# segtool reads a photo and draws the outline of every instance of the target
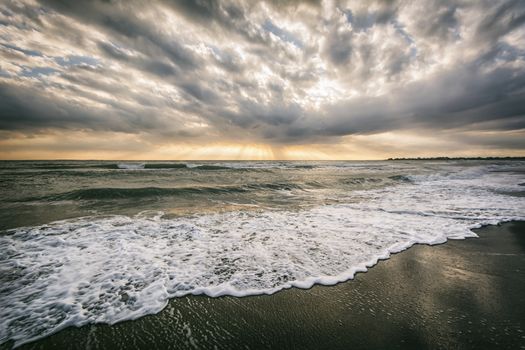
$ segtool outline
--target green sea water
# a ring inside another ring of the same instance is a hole
[[[82,216],[114,214],[134,215],[144,211],[162,211],[167,214],[186,215],[233,210],[301,208],[350,200],[351,190],[363,190],[396,184],[407,180],[405,176],[412,174],[431,173],[440,167],[439,163],[420,164],[413,162],[187,162],[48,161],[5,161],[0,163],[0,183],[1,189],[0,228],[4,229],[22,226],[42,224],[57,220]]]

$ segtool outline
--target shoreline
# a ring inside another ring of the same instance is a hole
[[[240,298],[228,296],[213,298],[202,295],[192,295],[172,299],[160,313],[109,326],[103,324],[69,328],[31,343],[21,345],[18,349],[85,348],[214,348],[238,348],[246,346],[250,348],[382,348],[386,347],[415,348],[437,347],[482,348],[525,348],[525,300],[519,296],[525,286],[525,269],[519,270],[525,261],[525,222],[513,221],[495,226],[486,226],[473,230],[480,237],[476,239],[452,240],[433,246],[418,244],[378,262],[365,273],[356,273],[353,279],[332,286],[316,285],[308,289],[289,288],[271,295],[263,295]],[[513,282],[504,289],[495,287]],[[11,343],[5,343],[0,348],[10,348]]]

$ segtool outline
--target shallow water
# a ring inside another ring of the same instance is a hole
[[[470,228],[516,219],[525,219],[525,198],[515,195],[523,192],[525,162],[515,161],[475,161],[295,162],[108,162],[1,162],[0,167],[1,207],[0,266],[0,343],[11,339],[20,344],[52,333],[71,325],[117,322],[159,312],[165,307],[169,298],[190,294],[242,296],[275,292],[292,286],[304,288],[317,284],[332,284],[352,278],[357,271],[363,271],[377,262],[416,243],[437,244],[452,238],[476,237]]]

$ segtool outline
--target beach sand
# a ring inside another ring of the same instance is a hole
[[[308,290],[290,289],[272,295],[240,298],[228,297],[214,298],[195,296],[173,299],[161,313],[114,325],[92,325],[79,328],[69,328],[42,340],[25,345],[20,349],[214,349],[283,349],[287,348],[306,349],[420,349],[425,348],[468,349],[525,349],[525,222],[513,222],[497,226],[489,226],[477,231],[481,238],[462,241],[451,241],[439,246],[415,246],[379,263],[367,272],[358,274],[354,280],[332,286],[316,286]]]

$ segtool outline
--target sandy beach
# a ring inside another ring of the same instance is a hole
[[[434,348],[461,349],[517,349],[525,347],[525,222],[513,222],[495,226],[490,226],[477,230],[480,238],[448,242],[438,246],[417,245],[378,264],[365,273],[361,273],[353,280],[333,286],[316,286],[308,290],[290,289],[268,296],[211,298],[202,296],[191,296],[173,299],[161,313],[114,325],[94,325],[78,328],[69,328],[42,340],[24,345],[20,349],[146,349],[154,348],[175,349],[281,349],[286,348],[309,349],[381,349],[390,348],[411,349]],[[8,342],[2,348],[10,348]]]

